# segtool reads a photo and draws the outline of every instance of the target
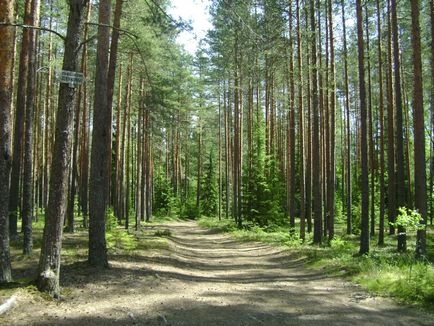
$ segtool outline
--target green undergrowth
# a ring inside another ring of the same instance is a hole
[[[111,207],[106,214],[106,237],[107,247],[109,251],[124,250],[130,251],[136,249],[138,245],[137,237],[121,226],[118,225],[117,219]]]
[[[339,276],[347,278],[361,285],[366,289],[374,294],[392,297],[398,301],[414,304],[434,312],[434,267],[432,263],[433,239],[433,229],[429,228],[427,241],[428,247],[428,256],[431,260],[416,261],[414,257],[414,237],[409,236],[408,242],[409,250],[405,253],[397,253],[395,247],[396,237],[387,237],[385,246],[379,247],[375,245],[375,238],[371,243],[371,253],[362,256],[358,255],[359,237],[353,235],[337,237],[328,244],[324,245],[312,245],[311,234],[307,235],[304,243],[300,240],[298,232],[290,232],[288,227],[282,226],[263,228],[251,225],[245,225],[242,229],[238,229],[232,220],[219,220],[215,218],[202,217],[198,222],[200,226],[216,229],[220,232],[227,232],[239,239],[245,241],[258,241],[283,246],[297,257],[306,257],[306,265],[311,268],[321,269],[326,274]]]
[[[160,230],[156,230],[154,233],[155,236],[162,237],[168,237],[172,235],[171,231],[168,229],[162,229]]]
[[[178,221],[180,220],[178,217],[169,215],[155,215],[150,222],[147,222],[151,224],[156,224],[173,221]]]
[[[128,251],[137,249],[138,245],[138,241],[135,235],[129,233],[123,229],[117,228],[106,233],[107,248],[110,250],[114,250],[119,249]]]

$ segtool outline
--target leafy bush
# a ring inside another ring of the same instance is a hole
[[[420,223],[422,218],[420,214],[416,211],[405,207],[400,207],[398,217],[397,215],[396,220],[394,223],[390,222],[389,223],[394,226],[396,227],[400,226],[410,231],[416,231],[424,228],[424,225]]]

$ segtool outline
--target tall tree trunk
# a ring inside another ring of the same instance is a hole
[[[389,232],[390,236],[395,233],[395,228],[393,224],[395,222],[396,214],[396,182],[395,159],[395,136],[394,107],[392,65],[392,29],[391,16],[390,1],[387,0],[388,24],[388,47],[387,51],[388,55],[387,88],[387,126],[388,148],[387,158],[388,172],[388,210]]]
[[[33,166],[32,144],[33,140],[33,119],[36,106],[35,96],[36,86],[36,48],[37,37],[36,30],[31,30],[28,48],[28,54],[26,102],[24,141],[23,179],[23,207],[21,216],[24,236],[23,247],[23,254],[28,255],[32,253],[33,242],[32,241],[32,227],[33,211],[34,207],[33,202],[33,180],[32,176]],[[33,0],[31,8],[31,24],[36,26],[39,25],[39,14],[40,0]]]
[[[396,160],[397,172],[396,176],[397,194],[397,208],[403,207],[406,205],[405,196],[405,177],[404,168],[405,160],[404,162],[403,131],[403,111],[402,106],[401,83],[401,79],[399,51],[399,40],[397,16],[397,0],[391,0],[392,29],[393,51],[394,73],[395,76],[394,81],[395,101],[396,105],[396,112],[395,116],[396,120]],[[405,228],[402,226],[398,226],[398,245],[397,247],[398,251],[402,252],[406,250],[406,239]]]
[[[385,152],[384,139],[384,103],[383,80],[383,73],[382,50],[381,15],[380,0],[376,0],[377,18],[378,49],[378,68],[379,100],[380,122],[380,213],[379,226],[378,245],[384,245],[384,226],[385,204],[385,182],[384,177],[385,167],[384,150]]]
[[[434,0],[431,0],[430,4],[431,22],[431,95],[430,93],[431,101],[431,135],[434,135]],[[434,200],[432,200],[433,196],[434,186],[434,136],[431,136],[430,151],[431,152],[430,159],[430,203],[430,224],[433,225],[434,211]]]
[[[113,106],[114,91],[117,60],[118,45],[120,34],[119,30],[120,26],[120,21],[122,12],[123,0],[116,0],[114,16],[113,20],[113,24],[114,28],[112,32],[110,50],[110,54],[108,71],[107,94],[108,94],[107,105],[111,109]],[[110,194],[112,198],[110,202],[114,204],[116,203],[116,184],[113,184]],[[115,173],[112,174],[116,177],[116,172],[117,170],[115,165]],[[118,131],[116,134],[116,141],[118,138]],[[119,107],[117,107],[117,112],[119,112]],[[116,130],[119,131],[118,127]],[[121,75],[118,76],[121,78]]]
[[[347,48],[346,31],[345,8],[344,0],[341,0],[342,16],[343,40],[344,71],[345,104],[346,118],[346,132],[347,138],[346,155],[346,172],[347,176],[346,183],[346,220],[347,224],[346,231],[347,235],[352,233],[352,199],[351,170],[351,133],[350,114],[349,93],[348,70]]]
[[[71,149],[71,133],[73,121],[76,88],[71,87],[67,84],[61,82],[59,90],[59,95],[56,126],[56,133],[54,146],[50,185],[49,201],[46,213],[46,219],[40,257],[38,273],[38,286],[39,290],[47,292],[51,295],[57,297],[59,293],[60,256],[61,252],[62,231],[67,203],[67,190]],[[63,70],[70,71],[77,71],[78,65],[78,49],[80,45],[80,37],[84,20],[84,16],[89,0],[70,0],[69,5],[70,15],[69,13],[67,33],[65,43]]]
[[[323,65],[322,34],[321,1],[317,0],[318,38],[317,36],[318,48],[318,65],[319,105],[319,134],[320,158],[319,165],[320,183],[322,198],[321,202],[322,210],[322,228],[321,228],[324,238],[327,234],[327,186],[327,172],[326,174],[328,157],[328,147],[327,143],[329,137],[328,128],[325,127],[328,120],[327,116],[328,106],[328,88],[326,86],[328,82],[328,30],[326,25],[325,28],[325,51],[326,49],[325,58],[326,58],[325,67]],[[327,15],[325,14],[324,24],[327,25]]]
[[[142,77],[140,80],[140,95],[138,111],[137,124],[137,132],[136,143],[137,151],[136,170],[136,174],[135,176],[136,180],[135,213],[135,230],[137,231],[140,226],[140,222],[143,216],[142,213],[142,202],[141,200],[144,188],[143,185],[143,179],[144,174],[143,169],[143,155],[142,153],[144,141],[143,140],[144,118],[143,120],[144,112],[144,82]],[[112,186],[113,189],[115,187],[115,183]]]
[[[146,151],[145,149],[146,157],[146,221],[149,222],[152,218],[153,189],[153,165],[152,142],[152,117],[151,112],[149,106],[146,109],[146,132],[147,130],[146,138],[147,136],[146,143]]]
[[[299,75],[298,86],[298,101],[299,123],[299,144],[300,166],[300,237],[304,242],[305,238],[305,205],[306,207],[305,198],[305,157],[304,153],[305,149],[304,144],[304,130],[303,97],[303,75],[302,66],[303,68],[302,59],[302,41],[301,37],[300,16],[300,1],[296,0],[297,31],[297,66]]]
[[[335,91],[336,86],[335,77],[335,66],[334,47],[333,24],[333,12],[332,1],[328,0],[328,20],[330,44],[330,79],[329,83],[330,87],[330,104],[329,108],[330,124],[329,162],[329,168],[327,182],[328,180],[328,191],[327,189],[328,198],[327,202],[328,208],[328,219],[329,242],[334,238],[335,202],[335,168],[336,170],[335,163],[335,113],[336,100]]]
[[[108,93],[107,83],[109,43],[110,37],[110,28],[102,25],[110,25],[111,0],[101,0],[99,3],[99,17],[97,53],[96,55],[97,59],[95,77],[95,90],[92,145],[90,177],[89,206],[90,219],[89,232],[89,264],[101,267],[107,267],[108,263],[106,242],[105,235],[105,218],[108,200],[108,191],[107,187],[109,183],[110,171],[109,167],[111,155],[108,150],[111,146],[111,128],[112,108],[107,105]]]
[[[317,51],[316,42],[316,31],[315,8],[314,0],[310,0],[310,10],[311,38],[311,70],[312,92],[313,129],[312,142],[312,163],[313,161],[312,174],[313,197],[314,205],[314,243],[321,243],[322,233],[322,200],[321,173],[320,169],[321,167],[320,160],[321,156],[320,143],[319,116],[318,85]]]
[[[226,97],[227,97],[226,85],[224,82],[223,89],[224,94],[223,101],[224,127],[225,147],[225,215],[227,220],[229,218],[230,202],[230,160],[229,156],[230,150],[230,145],[229,124],[228,120],[229,111],[227,108],[227,101]]]
[[[10,231],[10,236],[13,238],[17,237],[17,225],[18,213],[21,207],[20,198],[20,191],[21,169],[22,171],[21,163],[23,151],[23,139],[26,99],[27,81],[29,53],[29,44],[33,30],[25,28],[23,30],[20,55],[18,82],[17,95],[14,127],[13,140],[13,152],[12,164],[9,201],[10,221],[9,225]],[[32,0],[26,0],[24,12],[24,25],[32,25]]]
[[[417,231],[416,256],[421,257],[426,255],[426,234],[427,212],[426,181],[425,148],[425,129],[424,120],[423,97],[422,67],[421,50],[421,41],[419,17],[420,13],[419,0],[411,0],[412,34],[413,60],[413,113],[414,135],[414,171],[415,193],[415,207],[419,212],[421,216],[421,223],[424,228]]]
[[[199,217],[201,213],[201,196],[202,174],[202,124],[200,116],[199,118],[197,130],[198,144],[197,142],[198,147],[197,168],[197,176],[196,195],[196,210]]]
[[[87,89],[87,85],[85,82],[81,88],[83,93],[82,97],[83,101],[82,124],[82,130],[80,156],[80,180],[81,178],[80,187],[80,198],[83,220],[83,227],[88,228],[88,198],[89,154],[89,146],[90,122],[89,124],[90,116],[88,108]],[[87,44],[83,44],[83,49],[81,63],[84,79],[88,76],[87,64],[88,52]],[[86,21],[89,21],[91,12],[92,5],[89,4],[86,15]],[[83,38],[87,40],[88,30],[88,25],[85,25]]]
[[[308,66],[307,75],[307,133],[307,146],[306,169],[306,208],[307,230],[308,234],[312,232],[312,117],[311,110],[312,112],[311,73],[311,61],[309,47],[309,42],[308,41],[306,54],[307,58],[307,68]],[[305,7],[305,33],[309,36],[309,26],[308,7],[306,2]]]
[[[374,161],[375,149],[374,144],[373,121],[372,96],[371,77],[371,64],[370,45],[369,16],[368,4],[366,4],[365,29],[366,27],[366,50],[368,85],[368,128],[369,150],[369,161],[370,183],[370,237],[375,235],[375,171]]]
[[[9,239],[9,218],[8,214],[9,194],[9,180],[11,172],[12,155],[11,148],[11,140],[12,136],[11,123],[11,112],[13,83],[12,74],[13,67],[14,35],[14,27],[5,25],[0,27],[0,67],[0,150],[2,154],[0,157],[0,283],[7,283],[12,281]],[[0,21],[7,23],[13,23],[14,0],[0,0]]]
[[[295,114],[294,99],[295,95],[294,72],[294,53],[293,48],[292,5],[292,0],[289,3],[289,86],[289,109],[288,113],[289,117],[288,126],[288,134],[287,138],[289,143],[288,150],[288,165],[289,169],[288,174],[288,202],[290,221],[290,227],[293,233],[294,232],[295,224],[296,207],[295,206],[295,191],[296,193],[295,184],[296,171],[295,156],[296,150],[295,146],[296,142],[295,135]]]
[[[115,192],[112,199],[114,203],[114,210],[117,217],[119,218],[121,214],[120,211],[121,210],[120,203],[120,194],[122,186],[120,182],[121,174],[120,167],[121,169],[121,157],[122,153],[120,152],[121,140],[121,135],[123,135],[123,130],[121,127],[121,109],[122,105],[121,101],[122,97],[122,64],[119,65],[118,76],[117,102],[116,107],[116,125],[115,152],[115,183],[113,186]]]
[[[221,96],[219,96],[218,111],[218,219],[221,220],[221,213],[222,191],[222,178],[221,173],[222,175],[221,156],[221,148],[222,144],[221,139]],[[252,107],[253,105],[253,98],[252,100]],[[221,85],[220,81],[219,84]]]
[[[52,93],[53,85],[52,78],[53,73],[51,65],[48,68],[46,83],[45,100],[45,124],[44,147],[44,162],[43,191],[42,197],[43,207],[46,211],[48,204],[49,183],[50,161],[50,144],[51,142],[50,137],[52,105]],[[49,33],[48,38],[48,48],[47,59],[50,63],[52,59],[53,48],[52,35],[53,34]],[[52,29],[53,16],[50,15],[48,28]],[[52,0],[49,0],[50,12],[52,11],[53,7]]]
[[[131,140],[132,136],[131,125],[131,95],[132,85],[130,85],[130,94],[128,99],[127,118],[128,119],[124,122],[127,127],[126,154],[125,152],[126,158],[126,167],[125,172],[126,176],[125,195],[125,229],[128,230],[129,228],[130,202],[131,204],[130,195],[131,191],[130,190],[131,184],[130,173],[130,169],[131,161],[133,161],[131,157]]]
[[[80,126],[80,112],[82,101],[83,89],[84,85],[80,85],[77,102],[76,103],[76,110],[74,120],[74,137],[73,142],[72,161],[71,163],[72,167],[70,188],[69,197],[68,207],[67,212],[67,226],[65,232],[75,233],[75,220],[74,216],[75,200],[76,191],[77,171],[77,162],[79,142]],[[84,51],[87,51],[87,49],[83,49],[81,64],[80,70],[83,71],[83,66],[84,60],[86,60]],[[86,32],[83,34],[87,34]]]
[[[369,252],[369,197],[368,168],[367,135],[367,112],[366,93],[365,76],[364,53],[363,28],[363,16],[361,0],[356,0],[357,29],[358,59],[359,94],[360,98],[360,114],[361,122],[360,120],[361,134],[361,161],[362,165],[361,168],[362,172],[361,179],[362,205],[361,225],[360,248],[359,253],[364,254]]]

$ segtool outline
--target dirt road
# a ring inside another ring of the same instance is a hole
[[[324,275],[319,271],[305,269],[303,261],[297,260],[281,249],[256,242],[241,242],[229,236],[198,227],[195,222],[173,222],[164,225],[151,227],[171,229],[169,250],[142,250],[133,255],[114,255],[111,259],[111,269],[103,272],[90,268],[83,262],[65,266],[62,271],[62,285],[70,290],[62,302],[52,302],[18,293],[18,305],[5,316],[0,317],[0,324],[15,325],[230,325],[428,325],[434,325],[434,318],[416,309],[395,304],[386,299],[372,297],[356,286],[336,278]]]

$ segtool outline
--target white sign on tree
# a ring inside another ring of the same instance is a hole
[[[56,77],[60,84],[61,83],[65,83],[69,84],[69,87],[73,88],[83,83],[84,79],[84,77],[83,73],[71,71],[62,70],[58,70],[57,72],[56,70]]]

